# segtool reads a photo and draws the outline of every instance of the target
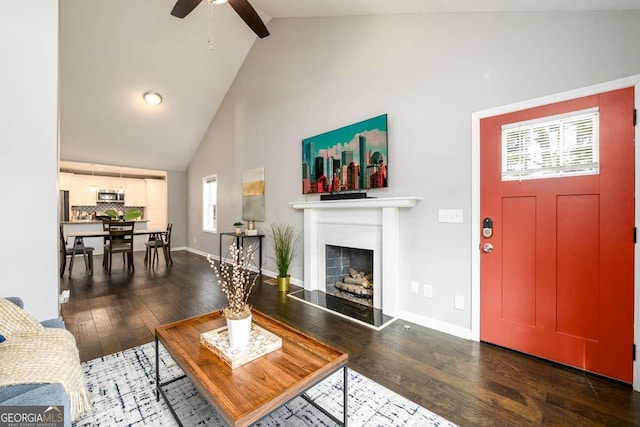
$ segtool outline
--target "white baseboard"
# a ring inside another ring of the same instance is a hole
[[[188,253],[189,252],[202,256],[206,258],[209,254],[205,252],[200,251],[189,247],[185,247],[185,249]],[[211,256],[215,259],[217,259],[220,257],[215,256]]]
[[[264,276],[270,277],[272,278],[276,278],[278,277],[278,273],[263,268],[262,272]],[[291,284],[302,287],[304,286],[304,282],[302,280],[291,277],[290,282]]]
[[[205,257],[206,257],[210,254],[188,247],[183,250]],[[263,268],[261,273],[265,276],[273,278],[277,278],[278,274],[277,273]],[[290,283],[297,286],[303,287],[304,283],[302,280],[291,277]],[[216,255],[211,255],[212,259],[220,261],[220,257]],[[232,263],[232,260],[225,258],[224,261],[228,263]],[[258,270],[254,267],[249,268],[254,271]]]
[[[188,249],[185,247],[172,247],[171,249],[172,253],[174,251],[183,251]]]
[[[418,315],[402,310],[400,310],[398,316],[400,319],[412,322],[413,323],[451,335],[466,339],[471,339],[471,329],[467,328],[463,328],[446,322]]]
[[[451,335],[466,339],[471,339],[471,330],[468,328],[464,328],[445,322],[412,313],[402,310],[400,310],[398,314],[398,318]],[[186,247],[186,251],[205,257],[210,254],[191,248]],[[268,277],[275,278],[277,277],[277,273],[263,268],[263,275]],[[292,277],[290,283],[301,287],[305,286],[303,280],[297,279]],[[219,257],[214,255],[213,258],[219,261]],[[224,260],[227,262],[231,262],[231,260]]]

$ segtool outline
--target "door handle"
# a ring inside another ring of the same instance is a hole
[[[490,243],[484,243],[482,249],[483,252],[487,253],[491,253],[493,250],[493,245]]]

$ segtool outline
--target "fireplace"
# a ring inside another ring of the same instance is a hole
[[[328,295],[332,295],[339,298],[343,298],[369,307],[373,306],[374,281],[373,272],[373,251],[371,250],[331,245],[326,245],[325,263],[326,267],[326,276],[325,291]]]
[[[399,254],[400,250],[399,231],[399,217],[401,209],[414,207],[422,199],[414,197],[390,198],[300,202],[291,203],[293,209],[304,209],[304,291],[292,292],[291,296],[378,329],[390,323],[396,318],[399,308]],[[332,276],[333,270],[328,272],[327,252],[333,247],[349,248],[371,253],[372,296],[367,304],[337,297],[327,292],[328,276]]]

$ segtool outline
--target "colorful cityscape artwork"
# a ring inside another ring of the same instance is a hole
[[[362,190],[387,187],[388,160],[387,153],[387,114],[376,117],[302,140],[302,182],[303,194],[326,193],[331,193]]]

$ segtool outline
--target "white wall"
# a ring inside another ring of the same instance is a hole
[[[173,224],[171,239],[171,245],[173,249],[186,248],[187,201],[187,182],[186,171],[167,171],[167,189],[168,211],[168,222]]]
[[[270,25],[271,37],[256,41],[188,169],[188,246],[200,252],[217,253],[217,236],[201,233],[201,177],[217,172],[221,190],[219,217],[224,231],[231,230],[233,221],[240,216],[241,171],[264,165],[266,186],[266,222],[285,221],[302,228],[302,214],[291,210],[288,202],[301,200],[301,139],[384,113],[389,113],[389,189],[369,193],[373,196],[421,196],[425,200],[416,207],[401,214],[402,269],[400,305],[405,318],[462,335],[470,329],[471,248],[471,116],[472,112],[639,73],[640,69],[640,12],[556,13],[511,13],[415,15],[274,20]],[[464,224],[438,224],[437,209],[457,209],[464,209]],[[410,293],[410,280],[433,285],[433,299],[418,297]],[[465,296],[465,310],[453,310],[454,295]],[[303,277],[300,255],[292,271],[295,280]]]
[[[0,296],[22,296],[28,311],[41,320],[58,316],[58,255],[57,180],[58,148],[57,132],[58,96],[58,2],[47,0],[3,0],[0,16],[0,122],[0,196],[3,207],[0,211],[0,222],[2,226],[0,252]]]

